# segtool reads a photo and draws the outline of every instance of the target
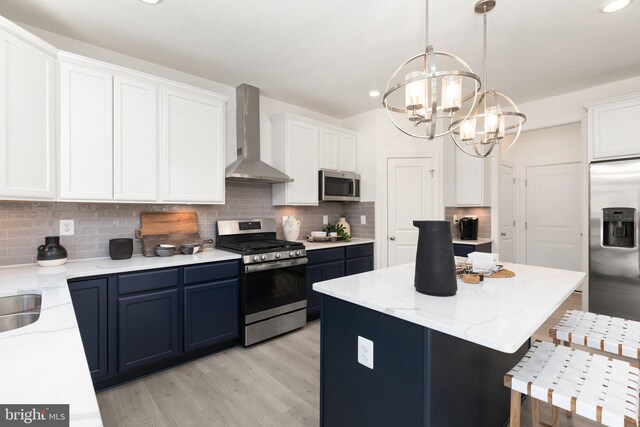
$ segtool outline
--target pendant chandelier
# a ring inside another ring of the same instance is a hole
[[[471,156],[482,158],[489,156],[493,152],[496,145],[508,139],[512,138],[508,148],[512,147],[519,137],[522,126],[526,121],[526,117],[509,97],[497,91],[488,89],[487,80],[487,13],[496,6],[496,0],[479,0],[474,7],[475,12],[483,15],[484,25],[484,62],[483,83],[486,88],[478,94],[477,101],[470,115],[463,115],[456,112],[450,124],[451,136],[458,148]]]
[[[429,0],[425,0],[425,23],[424,40],[425,50],[413,56],[398,67],[389,80],[382,102],[393,124],[401,131],[409,136],[431,140],[450,133],[459,128],[473,110],[481,87],[481,80],[461,58],[450,53],[435,51],[429,43]],[[454,114],[463,119],[458,122],[453,122]],[[470,101],[467,108],[465,101]],[[439,122],[446,122],[442,127]]]

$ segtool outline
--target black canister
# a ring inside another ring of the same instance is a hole
[[[66,249],[60,245],[60,236],[47,236],[45,239],[45,245],[40,245],[37,249],[37,261],[42,265],[58,265],[62,263],[66,260],[68,255]]]
[[[457,283],[450,222],[446,221],[413,221],[413,225],[419,229],[419,233],[415,266],[415,279],[414,284],[417,292],[434,296],[454,296],[457,291]]]
[[[133,249],[133,239],[129,238],[119,238],[115,239],[109,239],[109,252],[111,259],[116,260],[121,260],[128,259],[132,257]]]

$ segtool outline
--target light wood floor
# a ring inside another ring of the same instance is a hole
[[[300,330],[248,348],[238,347],[99,393],[98,400],[104,424],[108,427],[139,426],[317,426],[319,422],[319,358],[320,324],[316,320]],[[575,294],[556,312],[533,337],[537,339],[548,339],[548,329],[559,319],[566,309],[580,309],[580,294]],[[596,425],[578,417],[566,418],[561,415],[561,426],[582,427]],[[522,427],[531,426],[529,400],[524,402]],[[545,405],[541,405],[542,420],[550,421],[550,409]]]

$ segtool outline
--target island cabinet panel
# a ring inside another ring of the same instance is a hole
[[[177,288],[131,296],[118,298],[118,367],[119,373],[125,371],[177,356],[181,354],[181,325],[179,309],[179,294]]]
[[[108,340],[107,309],[107,278],[79,281],[70,283],[69,288],[75,313],[92,379],[96,380],[106,376],[108,372],[107,358]]]
[[[427,401],[423,400],[427,366],[424,356],[427,352],[427,342],[424,328],[365,308],[323,295],[321,338],[321,426],[421,426],[427,409]],[[358,336],[374,341],[374,368],[370,369],[358,363]]]
[[[239,332],[238,319],[239,298],[238,293],[238,279],[188,286],[184,291],[185,334],[184,339],[184,347],[186,352],[226,341],[237,340]]]
[[[509,391],[503,384],[503,377],[525,354],[529,346],[528,341],[512,354],[501,352],[426,328],[420,325],[326,295],[322,295],[321,358],[321,426],[349,426],[356,425],[457,426],[492,427],[505,425],[509,417]],[[358,362],[358,336],[373,341],[373,370]]]

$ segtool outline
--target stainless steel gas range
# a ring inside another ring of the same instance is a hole
[[[247,220],[236,220],[218,221],[216,228],[216,248],[231,251],[242,255],[240,307],[241,341],[244,347],[301,327],[306,324],[306,308],[307,304],[306,285],[306,268],[307,260],[305,248],[302,243],[276,239],[276,220],[267,219]]]

